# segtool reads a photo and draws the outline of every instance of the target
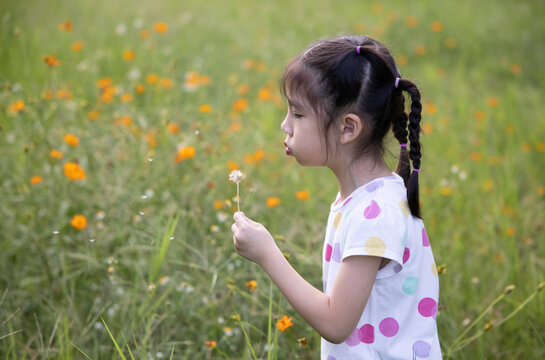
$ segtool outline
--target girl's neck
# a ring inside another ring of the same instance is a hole
[[[337,179],[339,186],[340,197],[341,201],[345,200],[352,192],[361,186],[381,177],[391,176],[392,172],[386,165],[382,159],[377,160],[373,159],[360,159],[360,160],[350,163],[341,164],[337,166],[331,166],[330,168],[335,175]]]

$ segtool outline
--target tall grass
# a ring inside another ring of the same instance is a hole
[[[421,193],[424,218],[437,263],[441,264],[438,324],[443,351],[452,359],[511,358],[538,359],[544,356],[545,311],[543,295],[545,240],[545,124],[543,118],[545,35],[539,16],[545,10],[542,2],[444,2],[278,1],[274,2],[218,1],[107,2],[7,1],[0,3],[0,290],[0,357],[8,359],[84,358],[282,359],[319,358],[320,337],[294,313],[259,268],[234,254],[230,229],[236,191],[227,178],[234,162],[247,175],[239,190],[246,213],[267,225],[294,266],[310,282],[321,288],[320,254],[329,205],[337,192],[334,178],[325,169],[301,168],[282,154],[283,136],[278,128],[286,110],[277,90],[284,64],[313,40],[341,33],[365,33],[386,43],[398,60],[402,75],[418,82],[424,100]],[[73,182],[63,173],[66,162],[79,163],[87,178]],[[274,325],[285,313],[293,318],[294,325],[281,333]],[[81,231],[69,224],[75,215],[84,215],[88,223]],[[79,144],[73,148],[62,140],[68,132],[78,136]],[[107,101],[107,88],[96,83],[105,78],[111,79],[112,99]],[[62,63],[50,68],[42,58],[54,54]],[[153,30],[158,21],[169,25],[165,34]],[[270,208],[265,205],[268,197],[280,198],[280,204]],[[311,194],[305,202],[294,196],[301,189]],[[68,20],[73,24],[72,32],[57,29]],[[61,160],[49,156],[53,148],[63,153]],[[258,282],[253,292],[245,285],[250,279]],[[134,60],[123,59],[127,50],[134,51]],[[506,295],[503,290],[512,283],[517,289]],[[183,147],[195,149],[194,156],[179,150]],[[31,186],[31,177],[40,176],[42,181]],[[79,40],[84,49],[72,51]],[[391,154],[398,153],[392,140]]]

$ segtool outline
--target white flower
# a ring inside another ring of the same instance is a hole
[[[245,177],[243,173],[239,170],[233,170],[229,175],[229,180],[237,184],[239,184],[244,178]]]

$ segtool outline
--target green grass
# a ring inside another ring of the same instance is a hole
[[[403,76],[416,80],[423,95],[425,133],[421,177],[422,208],[437,264],[443,264],[438,325],[444,355],[450,347],[452,359],[538,359],[545,356],[545,312],[543,291],[536,291],[545,279],[545,132],[543,96],[544,85],[545,31],[539,17],[545,9],[543,2],[393,1],[372,4],[360,1],[183,1],[142,2],[117,1],[70,2],[58,1],[4,1],[0,6],[0,332],[0,357],[8,359],[84,358],[269,359],[318,359],[320,337],[294,313],[275,288],[270,295],[268,279],[258,267],[241,259],[234,251],[230,229],[236,186],[228,181],[228,161],[236,161],[247,177],[241,184],[241,209],[269,228],[297,270],[314,285],[321,287],[320,257],[327,213],[336,192],[335,178],[324,169],[301,168],[282,154],[280,124],[286,110],[283,102],[275,103],[281,72],[286,63],[309,43],[321,37],[361,31],[384,42],[399,60]],[[119,90],[111,103],[101,103],[97,80],[109,77]],[[86,181],[71,181],[62,172],[67,161],[79,162],[86,174]],[[212,79],[191,92],[184,90],[185,75],[193,70]],[[194,146],[196,156],[178,163],[173,160],[180,145]],[[294,327],[276,333],[274,323],[285,314],[293,317]],[[146,83],[149,74],[174,80],[172,89]],[[79,232],[69,224],[76,213],[87,217],[87,227]],[[238,98],[248,99],[248,108],[237,114],[231,108]],[[49,68],[41,58],[55,53],[61,66]],[[79,145],[72,148],[62,141],[67,132],[79,137]],[[170,26],[165,34],[155,33],[153,24],[160,21]],[[305,189],[311,193],[306,203],[295,198],[294,192]],[[259,90],[271,89],[272,100],[258,100]],[[259,149],[265,154],[259,162],[244,161]],[[266,208],[267,197],[281,198],[279,207]],[[8,111],[18,99],[26,103],[22,112]],[[68,19],[74,25],[71,33],[56,28]],[[131,126],[118,125],[114,119],[130,115]],[[181,130],[174,135],[167,130],[167,123],[177,123]],[[123,51],[134,50],[135,60],[123,61]],[[52,148],[63,152],[63,159],[49,158]],[[259,283],[252,294],[245,285],[250,279]],[[409,27],[405,20],[412,15],[419,21],[416,27]],[[442,32],[431,31],[432,21],[442,22]],[[83,41],[83,51],[71,51],[74,41]],[[44,182],[32,186],[29,179],[38,174]],[[121,102],[121,93],[134,94],[131,102]],[[212,113],[198,112],[203,103],[212,106]],[[417,45],[424,45],[426,53],[420,56],[414,52]],[[70,98],[58,98],[59,89],[71,92]],[[250,89],[244,96],[236,93],[244,83]],[[144,94],[134,93],[138,83],[145,84]],[[507,296],[503,290],[513,283],[517,288]],[[156,147],[147,142],[147,133],[153,134]],[[148,39],[140,39],[141,30],[151,31]],[[99,112],[97,119],[87,119],[93,109]],[[296,339],[305,337],[308,344],[303,347]],[[248,58],[258,65],[248,69]],[[216,340],[216,349],[204,344]],[[392,140],[391,154],[398,153]],[[215,210],[215,200],[224,206]]]

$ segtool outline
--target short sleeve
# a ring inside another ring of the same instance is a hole
[[[406,236],[407,222],[407,218],[402,205],[393,204],[374,199],[370,199],[351,211],[349,217],[346,222],[345,238],[342,259],[352,256],[376,256],[392,260],[398,264],[391,264],[379,271],[379,277],[384,277],[389,276],[390,269],[393,274],[393,267],[398,265],[403,267],[404,246],[404,237]]]

